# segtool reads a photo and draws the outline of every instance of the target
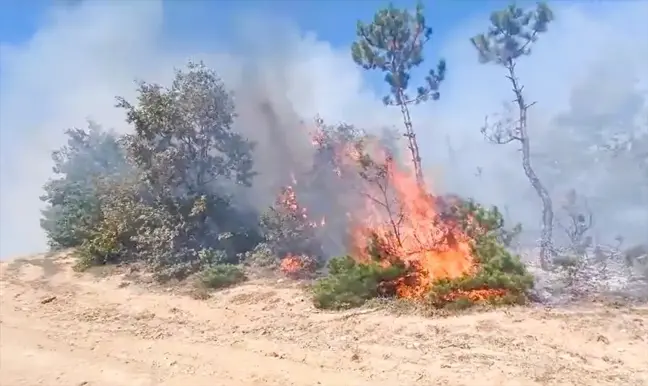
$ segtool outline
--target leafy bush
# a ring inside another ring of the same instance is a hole
[[[358,263],[348,255],[331,259],[328,264],[328,276],[318,280],[313,287],[315,307],[329,309],[342,309],[360,306],[370,299],[380,296],[393,296],[393,288],[389,288],[389,283],[404,275],[405,267],[396,265],[381,267],[376,261],[365,264]]]
[[[429,303],[436,307],[454,306],[455,302],[486,303],[524,303],[527,299],[527,293],[533,287],[534,281],[520,257],[509,252],[506,248],[522,229],[518,224],[511,232],[505,228],[503,217],[496,206],[489,209],[469,200],[457,200],[451,206],[449,212],[461,228],[473,241],[473,255],[476,261],[477,272],[460,278],[439,280],[434,283],[428,298]],[[482,296],[471,296],[470,292],[477,292],[473,295],[484,295]]]
[[[270,246],[266,242],[262,242],[257,244],[254,249],[245,253],[243,259],[244,263],[250,266],[260,268],[277,268],[280,263],[280,257],[274,253]]]
[[[106,131],[90,121],[87,129],[73,129],[65,131],[68,138],[66,145],[52,153],[54,164],[53,170],[57,177],[49,180],[44,187],[45,194],[40,199],[48,204],[42,213],[41,226],[46,234],[50,247],[55,249],[79,246],[89,237],[100,218],[100,204],[95,181],[105,178],[114,178],[128,171],[126,159],[118,137],[112,132]]]
[[[244,272],[239,266],[230,264],[217,264],[206,269],[201,273],[200,280],[205,287],[216,289],[220,289],[232,286],[247,280],[247,278]]]
[[[92,188],[97,202],[92,223],[87,226],[81,238],[79,269],[92,264],[101,264],[111,261],[139,260],[145,262],[164,276],[184,276],[205,266],[222,263],[239,263],[240,256],[255,246],[261,239],[254,226],[257,216],[234,205],[230,194],[222,188],[227,184],[239,184],[249,186],[254,175],[251,154],[254,144],[235,132],[232,127],[235,116],[233,99],[216,74],[201,64],[190,63],[187,71],[177,71],[174,81],[169,89],[155,84],[141,83],[138,89],[138,99],[136,105],[118,97],[118,106],[126,111],[127,122],[134,125],[134,132],[120,138],[132,170],[127,181],[111,181],[102,177]]]
[[[92,190],[78,182],[50,181],[47,188],[49,192],[41,198],[50,204],[42,212],[43,217],[40,222],[41,227],[45,230],[49,246],[53,249],[67,248],[80,245],[89,235],[89,230],[98,220],[99,203]]]
[[[511,229],[506,228],[503,216],[497,207],[486,208],[472,200],[465,199],[457,196],[452,195],[438,198],[437,201],[442,210],[442,217],[449,221],[457,224],[465,234],[474,239],[487,235],[496,237],[497,241],[502,245],[507,247],[511,245],[515,238],[521,233],[522,229],[521,224],[517,224]]]
[[[533,285],[533,279],[519,257],[506,250],[503,237],[506,233],[501,215],[496,208],[486,209],[472,202],[464,201],[457,203],[454,208],[448,208],[459,226],[474,239],[473,249],[477,267],[476,272],[457,279],[442,279],[434,282],[426,299],[427,303],[436,308],[448,307],[465,308],[473,304],[482,302],[498,304],[522,303],[526,301],[526,294]],[[396,280],[405,280],[415,267],[406,268],[395,256],[381,256],[380,248],[370,241],[369,246],[371,254],[376,260],[368,263],[359,263],[347,256],[330,260],[328,276],[319,280],[313,288],[315,294],[314,299],[316,307],[337,309],[361,306],[367,300],[380,296],[394,296],[394,287]],[[379,263],[392,262],[386,268]],[[452,221],[449,217],[445,221]]]
[[[131,257],[128,252],[134,248],[134,238],[137,232],[137,228],[141,223],[137,220],[142,217],[142,206],[138,205],[136,187],[131,180],[125,178],[120,181],[116,181],[112,179],[100,179],[95,182],[95,194],[100,204],[96,220],[88,230],[86,236],[77,250],[78,260],[75,269],[81,271],[93,266],[122,262]]]

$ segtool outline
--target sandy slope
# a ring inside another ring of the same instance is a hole
[[[432,320],[409,316],[396,317],[381,311],[358,311],[343,313],[316,312],[299,289],[259,282],[218,293],[208,300],[198,300],[168,292],[147,290],[121,276],[76,275],[70,270],[70,259],[38,257],[2,263],[0,384],[9,386],[30,385],[113,385],[117,386],[162,385],[301,385],[516,385],[648,385],[648,308],[617,308],[597,306],[567,310],[521,309]]]

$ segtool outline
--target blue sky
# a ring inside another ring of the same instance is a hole
[[[179,2],[169,1],[165,3],[169,10],[169,31],[185,31],[180,33],[194,33],[200,34],[225,33],[220,27],[227,28],[232,21],[231,15],[248,11],[253,9],[259,12],[269,12],[284,15],[299,25],[302,29],[316,31],[319,37],[336,45],[347,45],[355,35],[355,28],[357,20],[369,21],[379,7],[389,3],[385,1],[365,0],[297,1],[299,0],[254,1],[224,1],[220,2],[196,1],[196,6],[191,8],[182,6]],[[461,1],[445,0],[443,1],[426,1],[428,20],[440,37],[454,25],[460,24],[464,19],[472,17],[505,2],[469,0]],[[416,2],[399,0],[392,3],[399,7],[411,7]],[[195,23],[205,29],[191,32],[193,23]]]
[[[369,21],[378,7],[389,3],[385,1],[371,0],[330,0],[326,1],[312,0],[248,0],[244,1],[228,0],[163,0],[164,8],[164,44],[169,46],[190,44],[199,47],[214,40],[217,36],[221,44],[227,41],[228,33],[234,29],[239,16],[252,12],[263,14],[267,12],[273,15],[286,18],[304,30],[315,32],[319,38],[339,47],[347,47],[355,36],[355,28],[357,20]],[[0,2],[0,43],[18,45],[29,40],[40,26],[48,22],[53,1],[39,0],[24,1],[14,0],[5,0]],[[434,56],[437,42],[443,40],[446,34],[456,26],[506,4],[505,0],[461,0],[424,1],[427,8],[428,22],[434,29],[433,41],[428,47],[430,54]],[[406,7],[414,5],[415,1],[399,0],[392,3],[398,6]],[[76,4],[76,0],[63,0],[53,3],[64,4]],[[381,80],[369,74],[369,78],[373,82]],[[97,2],[108,0],[89,0]]]
[[[272,1],[56,0],[0,0],[0,257],[42,251],[46,245],[39,227],[41,186],[51,175],[50,151],[62,145],[65,128],[84,126],[87,118],[121,132],[128,131],[123,115],[113,107],[116,94],[134,99],[134,78],[163,83],[170,81],[173,67],[183,66],[187,59],[202,59],[219,72],[234,91],[249,98],[239,100],[241,131],[260,142],[258,154],[268,183],[285,177],[285,170],[275,162],[273,139],[264,130],[265,120],[255,109],[257,98],[272,101],[292,142],[284,150],[299,158],[311,151],[300,143],[308,134],[294,123],[298,120],[310,121],[316,113],[331,121],[347,121],[370,128],[401,127],[398,111],[381,106],[381,76],[364,73],[351,60],[349,51],[357,19],[370,20],[376,9],[388,2],[364,0]],[[435,32],[427,53],[431,67],[440,56],[448,60],[448,72],[440,101],[421,105],[412,111],[427,169],[437,191],[449,190],[477,198],[481,201],[510,207],[516,218],[533,228],[537,223],[537,200],[520,169],[517,148],[487,145],[479,131],[485,116],[501,110],[503,101],[510,101],[510,88],[497,67],[480,65],[468,38],[486,28],[490,11],[506,5],[507,1],[441,0],[426,3],[426,15]],[[518,66],[530,99],[540,101],[534,108],[535,132],[540,136],[554,115],[571,108],[573,88],[586,81],[595,85],[597,91],[584,95],[605,108],[614,95],[628,94],[632,76],[647,78],[648,48],[640,37],[648,35],[648,1],[564,1],[551,2],[558,19],[536,46],[533,55]],[[462,156],[459,165],[448,158],[448,143]],[[606,83],[591,74],[594,70],[605,69]],[[413,6],[413,1],[395,1],[396,6]],[[516,183],[521,188],[513,192],[506,186]],[[476,178],[477,166],[485,172]]]
[[[377,8],[388,2],[373,0],[331,0],[325,1],[313,0],[309,1],[291,0],[249,0],[245,1],[227,0],[210,1],[206,0],[165,0],[165,28],[169,39],[181,40],[185,37],[207,36],[211,34],[227,34],[227,29],[231,27],[235,15],[253,10],[260,12],[268,11],[285,16],[297,23],[300,27],[316,31],[321,38],[336,44],[346,44],[353,38],[355,31],[355,24],[358,19],[369,20]],[[44,0],[3,0],[0,4],[0,40],[5,43],[20,43],[28,39],[46,18],[47,13],[53,2]],[[445,0],[423,2],[428,8],[429,21],[436,31],[440,34],[464,20],[507,3],[503,1],[492,1],[466,0],[462,1]],[[415,2],[399,0],[392,2],[397,6],[411,6]]]

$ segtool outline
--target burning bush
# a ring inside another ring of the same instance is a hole
[[[280,266],[281,272],[292,278],[302,278],[310,276],[316,271],[317,265],[317,261],[309,256],[305,255],[294,255],[290,254],[282,259]]]
[[[284,259],[293,255],[298,255],[315,256],[315,262],[321,255],[321,247],[316,237],[315,230],[319,224],[309,219],[306,208],[303,207],[298,203],[293,186],[285,186],[278,196],[273,206],[262,216],[261,224],[266,242],[268,247],[277,258]]]
[[[471,237],[471,252],[474,257],[475,268],[471,273],[455,278],[445,278],[437,280],[428,296],[428,300],[436,307],[444,306],[449,303],[461,301],[496,303],[524,303],[527,298],[527,292],[533,287],[533,279],[518,256],[511,254],[506,248],[507,244],[519,230],[519,225],[512,231],[505,230],[503,217],[496,207],[489,209],[483,207],[471,201],[460,200],[454,203],[451,212],[463,231]]]
[[[473,257],[473,266],[469,271],[457,276],[444,276],[430,277],[430,271],[422,264],[415,260],[408,260],[384,253],[384,246],[376,246],[375,237],[366,251],[371,256],[371,260],[359,262],[357,258],[346,257],[333,259],[330,263],[328,276],[320,280],[314,287],[314,302],[317,307],[338,309],[362,305],[365,301],[375,297],[399,297],[427,303],[436,308],[453,307],[459,305],[467,306],[478,303],[501,304],[519,304],[527,301],[527,291],[533,286],[533,278],[526,271],[525,267],[518,257],[508,252],[498,237],[501,233],[501,227],[484,228],[475,239],[470,241],[470,252]],[[502,225],[501,216],[495,208],[488,210],[474,204],[469,205],[476,210],[471,213],[474,219],[469,223],[485,225],[494,223]],[[435,264],[455,263],[447,260],[441,260]],[[427,254],[433,255],[438,252],[428,249]],[[441,253],[440,259],[446,257]]]
[[[315,302],[317,306],[338,308],[358,305],[374,295],[393,296],[419,301],[427,301],[436,308],[459,302],[478,303],[523,302],[533,281],[518,257],[510,254],[504,244],[510,240],[511,232],[505,232],[502,216],[496,208],[488,210],[473,202],[460,199],[441,199],[433,196],[417,183],[415,176],[396,162],[389,154],[369,148],[370,140],[359,144],[349,156],[358,163],[365,205],[352,214],[351,243],[351,256],[355,263],[341,264],[338,260],[330,267],[329,276],[315,286]],[[363,284],[351,285],[351,277]]]

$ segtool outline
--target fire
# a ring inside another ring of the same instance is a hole
[[[327,222],[323,216],[319,221],[314,221],[309,218],[307,208],[303,207],[299,202],[294,187],[298,182],[295,174],[291,172],[290,175],[292,185],[287,185],[282,188],[276,200],[277,208],[285,214],[288,214],[290,219],[294,221],[293,225],[298,227],[303,231],[310,231],[316,228],[324,226]],[[301,254],[301,255],[290,253],[285,255],[280,264],[280,270],[289,277],[297,278],[314,272],[316,268],[316,260],[309,256]]]
[[[297,217],[301,217],[304,219],[308,218],[306,208],[300,207],[297,200],[296,194],[293,187],[289,185],[283,188],[279,195],[278,201],[282,206],[283,208],[292,214]]]
[[[435,198],[420,187],[412,174],[402,168],[397,167],[392,160],[386,159],[386,179],[392,187],[393,195],[392,200],[378,187],[371,185],[364,187],[369,190],[361,216],[362,221],[357,221],[352,232],[352,244],[356,258],[367,262],[371,257],[366,247],[368,238],[374,237],[389,256],[395,256],[414,269],[413,277],[402,278],[396,285],[397,296],[408,298],[418,298],[427,293],[435,279],[456,278],[473,272],[475,268],[471,240],[453,224],[441,220],[435,202]]]
[[[300,218],[307,222],[308,226],[315,228],[325,225],[326,221],[324,216],[318,221],[313,221],[309,220],[308,211],[307,209],[299,204],[296,193],[292,185],[288,185],[283,187],[279,194],[277,201],[285,211],[286,211],[296,218]],[[298,182],[291,173],[293,184]]]
[[[303,266],[303,262],[299,257],[289,254],[282,260],[280,266],[280,270],[284,273],[288,275],[292,275],[296,274],[302,270]]]
[[[299,256],[295,255],[289,254],[281,260],[280,268],[281,272],[291,277],[298,277],[305,274],[310,273],[314,270],[315,266],[314,261],[307,256],[301,255]]]
[[[475,273],[477,266],[472,251],[473,241],[458,226],[442,216],[435,197],[419,185],[414,175],[409,169],[398,164],[371,140],[365,141],[362,149],[351,143],[330,144],[325,133],[319,127],[312,136],[312,144],[320,149],[332,145],[335,149],[333,171],[339,176],[358,175],[358,166],[364,162],[363,156],[369,153],[377,169],[368,179],[366,171],[359,184],[359,192],[363,199],[363,204],[349,209],[347,216],[351,225],[349,250],[353,258],[360,262],[367,262],[372,260],[368,246],[368,240],[374,240],[381,250],[381,262],[384,266],[398,262],[404,263],[409,269],[409,274],[393,283],[398,297],[416,299],[421,298],[430,291],[435,280],[457,278]],[[476,301],[505,296],[505,289],[479,289],[470,291],[456,291],[444,296],[445,300],[452,301],[463,297]],[[305,261],[302,257],[288,254],[281,262],[281,272],[291,275],[304,269]],[[306,209],[299,206],[291,186],[283,190],[282,195],[285,205],[307,219]],[[318,223],[312,222],[312,227],[325,226],[325,219]],[[291,174],[293,185],[298,181]],[[368,149],[367,144],[375,146]]]
[[[407,298],[418,298],[427,293],[435,279],[457,278],[475,271],[475,261],[472,255],[472,240],[454,224],[441,220],[435,197],[420,187],[413,174],[407,168],[399,166],[374,143],[367,141],[374,148],[365,147],[364,151],[369,152],[378,167],[373,180],[364,179],[361,188],[365,204],[360,208],[354,208],[348,215],[352,224],[350,246],[352,256],[358,261],[365,262],[372,260],[366,245],[369,240],[374,239],[387,256],[399,259],[414,272],[396,283],[397,296]],[[337,169],[356,168],[363,156],[362,152],[352,144],[343,144],[337,150]],[[315,145],[324,142],[321,132],[316,132],[313,136]],[[388,261],[382,261],[383,265],[391,263]],[[336,170],[337,175],[343,174]]]

